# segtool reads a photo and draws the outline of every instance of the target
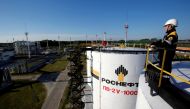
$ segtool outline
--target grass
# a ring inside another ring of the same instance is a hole
[[[43,60],[38,60],[34,62],[28,63],[28,68],[29,68],[43,62],[45,60],[41,59]]]
[[[14,83],[13,87],[9,90],[8,90],[3,93],[0,92],[0,109],[40,109],[45,99],[47,93],[45,88],[43,84],[42,83],[32,82],[28,80],[15,80]],[[24,74],[25,75],[33,75],[43,73],[52,73],[59,72],[63,71],[66,67],[68,63],[67,59],[65,58],[59,58],[61,59],[56,59],[54,63],[47,64],[47,65],[43,67],[38,71],[36,71],[32,73]],[[64,93],[70,92],[66,90],[70,90],[67,88],[65,90],[66,92]]]
[[[31,73],[22,74],[25,75],[34,75],[44,73],[54,73],[63,71],[66,67],[68,63],[67,59],[64,57],[63,58],[57,59],[56,59],[54,63],[50,63],[46,65],[40,69]]]
[[[42,83],[34,82],[27,80],[16,80],[15,82],[14,80],[14,85],[9,90],[5,91],[2,94],[0,91],[0,109],[40,109],[45,99],[47,93],[45,87]],[[52,73],[59,72],[63,71],[66,67],[68,63],[67,59],[65,58],[59,58],[61,59],[56,59],[54,63],[47,64],[47,65],[43,67],[38,71],[32,72],[34,73],[24,74],[27,75],[33,75],[43,73]],[[69,89],[70,88],[66,88],[65,90],[67,95]],[[35,64],[35,63],[36,62],[32,63]]]
[[[42,83],[38,83],[24,80],[20,80],[18,81],[14,81],[14,86],[8,91],[0,95],[0,109],[40,109],[45,99],[46,93],[46,91],[44,85]]]
[[[68,63],[69,62],[65,59],[57,59],[55,63],[51,64],[48,64],[39,70],[46,72],[51,72],[49,73],[54,72],[59,72],[63,71],[66,67]]]

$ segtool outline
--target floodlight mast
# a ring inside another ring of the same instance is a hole
[[[88,36],[86,33],[86,45],[87,47],[87,42]]]
[[[47,41],[46,49],[49,49],[48,38]]]
[[[60,36],[58,36],[58,40],[59,46],[59,54],[60,52]]]
[[[30,51],[30,45],[28,39],[28,32],[25,32],[26,39],[28,48],[28,58],[30,59],[31,58]]]
[[[104,32],[104,40],[102,41],[106,41],[106,34],[108,33]]]
[[[125,24],[124,27],[126,31],[125,42],[125,48],[127,44],[126,45],[127,41],[127,36],[128,28],[128,24]]]
[[[97,46],[97,42],[98,38],[97,40],[98,36],[96,33],[96,44]]]

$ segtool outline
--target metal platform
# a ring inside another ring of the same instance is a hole
[[[173,65],[172,73],[178,76],[179,77],[183,78],[189,81],[190,81],[190,61],[175,61],[177,62],[173,62],[173,63],[172,67]],[[170,78],[170,80],[171,84],[172,84],[181,90],[190,95],[190,85],[186,83],[179,81],[174,78]]]
[[[140,109],[144,108],[149,109],[189,109],[190,97],[190,85],[183,82],[181,82],[173,78],[170,78],[170,81],[164,81],[163,79],[163,83],[159,89],[159,94],[157,95],[151,95],[150,90],[149,84],[145,81],[145,77],[143,72],[140,76],[139,81],[138,96],[137,98],[136,109]],[[185,79],[190,80],[190,62],[188,61],[175,61],[174,63],[173,61],[173,66],[172,73],[176,75]]]

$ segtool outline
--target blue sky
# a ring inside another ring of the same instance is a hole
[[[0,42],[9,42],[13,40],[13,38],[16,40],[25,40],[24,32],[27,31],[29,32],[29,39],[34,41],[37,40],[42,40],[46,39],[57,40],[59,35],[61,40],[69,40],[69,36],[73,40],[86,40],[86,33],[89,41],[95,39],[96,34],[98,35],[98,39],[103,39],[103,32],[107,32],[107,39],[117,40],[124,39],[125,35],[125,31],[124,26],[126,23],[129,25],[128,34],[128,40],[134,39],[151,38],[162,38],[164,34],[163,25],[165,21],[171,18],[176,18],[179,22],[179,26],[177,29],[178,34],[180,39],[190,39],[190,0],[0,0]]]

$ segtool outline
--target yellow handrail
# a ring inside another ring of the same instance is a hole
[[[184,82],[190,85],[190,81],[187,80],[183,78],[176,76],[176,75],[166,71],[163,69],[164,65],[164,63],[166,55],[166,49],[164,49],[164,53],[162,63],[162,68],[159,67],[154,64],[150,61],[149,60],[149,55],[150,51],[149,53],[149,48],[147,48],[146,60],[145,71],[147,70],[147,65],[149,64],[153,66],[155,68],[161,71],[160,74],[159,82],[158,87],[162,86],[161,85],[162,77],[163,73],[165,73],[171,76],[177,80],[183,82]]]
[[[174,74],[172,74],[164,70],[163,72],[173,77],[177,80],[182,81],[180,82],[184,82],[190,85],[190,81],[186,80],[186,79],[179,77]]]
[[[171,76],[180,81],[184,82],[188,84],[190,84],[190,81],[187,80],[183,78],[179,77],[174,74],[168,72],[164,70],[163,71],[163,72]],[[154,67],[159,70],[161,70],[161,68],[160,68],[154,64],[152,62],[148,61],[148,64],[150,64]]]

